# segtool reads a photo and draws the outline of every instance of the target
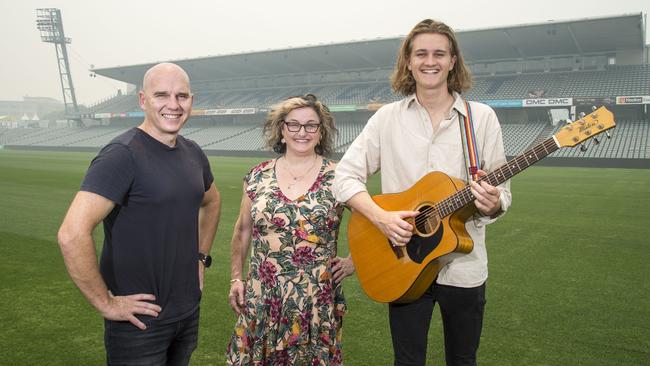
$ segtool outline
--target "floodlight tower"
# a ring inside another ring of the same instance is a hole
[[[66,44],[71,42],[70,38],[65,37],[60,9],[52,8],[42,8],[37,10],[37,18],[36,22],[42,41],[55,44],[57,60],[65,108],[66,116],[75,116],[71,118],[80,122],[79,113],[69,65]]]

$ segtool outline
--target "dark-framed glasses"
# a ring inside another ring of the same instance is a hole
[[[286,126],[288,131],[291,132],[299,132],[303,127],[307,133],[315,133],[319,130],[320,126],[320,124],[319,123],[315,123],[301,124],[297,122],[291,122],[283,121]]]

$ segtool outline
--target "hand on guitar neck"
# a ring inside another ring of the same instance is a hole
[[[479,180],[480,183],[473,181],[470,186],[470,190],[475,199],[474,203],[479,212],[485,216],[493,216],[501,209],[500,194],[500,190],[494,186],[490,185],[486,180]],[[483,177],[488,174],[484,171],[479,169],[477,173],[479,177]]]

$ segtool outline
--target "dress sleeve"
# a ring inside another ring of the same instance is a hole
[[[262,163],[255,166],[244,176],[243,180],[246,185],[246,193],[249,198],[253,201],[255,200],[257,194],[258,186],[262,178],[262,172],[267,168],[271,161],[266,161]]]

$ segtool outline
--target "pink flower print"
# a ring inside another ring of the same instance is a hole
[[[308,247],[301,247],[296,249],[292,256],[291,261],[294,266],[301,267],[307,266],[313,263],[315,259],[315,255],[313,253],[312,248]]]
[[[338,222],[338,217],[329,216],[326,220],[327,229],[332,230]]]
[[[272,198],[279,200],[286,203],[291,203],[291,202],[281,191],[278,186],[277,190],[276,188],[272,194]]]
[[[337,366],[342,364],[342,353],[340,348],[336,348],[336,351],[334,352],[334,356],[332,360],[331,361],[331,365],[333,366]]]
[[[271,221],[275,226],[280,227],[284,227],[286,223],[285,224],[285,220],[280,217],[275,216]]]
[[[273,298],[268,298],[264,300],[265,305],[269,306],[269,313],[271,318],[274,322],[278,323],[280,322],[280,318],[282,306],[282,302],[280,298],[276,297],[271,297]]]
[[[275,361],[274,361],[276,365],[285,365],[289,364],[289,358],[287,350],[280,350],[275,353]]]
[[[264,162],[260,164],[259,163],[258,170],[262,170],[265,167],[270,164],[270,162],[272,161],[268,160]]]
[[[276,281],[276,277],[275,275],[277,270],[275,266],[270,262],[265,260],[261,264],[258,270],[258,275],[262,283],[266,286],[271,287],[275,286]]]
[[[309,192],[315,192],[319,190],[321,186],[324,179],[324,177],[323,175],[319,175],[316,179],[314,183],[310,189]]]
[[[308,311],[303,311],[300,315],[300,320],[301,330],[302,334],[306,336],[307,333],[309,329],[309,324],[311,317],[311,313],[307,312]]]
[[[296,228],[294,231],[294,235],[299,238],[303,240],[307,240],[308,236],[307,232],[302,228]]]
[[[320,338],[321,342],[328,345],[331,341],[329,335],[326,333],[321,333]]]
[[[325,285],[319,287],[319,292],[317,296],[318,300],[318,303],[323,304],[328,304],[328,305],[333,303],[333,291],[331,282],[328,282],[324,284]]]

